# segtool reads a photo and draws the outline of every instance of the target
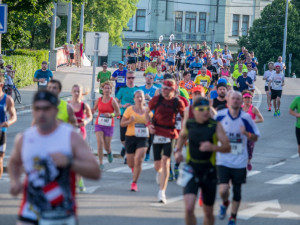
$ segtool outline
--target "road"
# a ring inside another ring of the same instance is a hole
[[[274,118],[272,113],[267,111],[266,104],[266,97],[263,90],[263,82],[259,78],[256,85],[261,95],[256,95],[254,102],[258,105],[265,119],[264,123],[258,125],[262,135],[254,148],[253,171],[248,174],[247,184],[243,186],[243,197],[239,215],[238,224],[250,225],[255,224],[262,225],[300,225],[300,198],[299,191],[300,183],[299,160],[294,130],[295,119],[288,114],[288,108],[295,95],[299,95],[299,80],[287,80],[282,101],[281,114],[280,118]],[[152,160],[143,164],[143,170],[138,184],[139,192],[135,193],[130,192],[131,173],[121,158],[115,158],[112,164],[105,162],[105,170],[100,181],[94,181],[86,180],[87,192],[77,196],[79,208],[79,224],[97,225],[102,224],[117,225],[121,224],[126,225],[149,225],[158,224],[175,225],[184,224],[184,206],[182,198],[182,190],[174,181],[170,182],[166,193],[168,201],[166,205],[156,204],[156,197],[158,188],[155,182],[155,173]],[[15,224],[20,198],[13,198],[8,194],[9,186],[9,178],[5,173],[0,182],[0,225],[8,225]],[[18,114],[18,123],[9,129],[7,157],[10,155],[13,139],[16,134],[29,126],[31,121],[31,112],[24,112]],[[118,129],[115,129],[112,148],[115,154],[119,154],[120,148]],[[96,143],[92,130],[89,142],[92,148],[96,150]],[[199,225],[203,214],[201,210],[197,205],[196,212]],[[215,206],[215,214],[217,214],[220,199],[218,195]],[[216,225],[227,224],[227,220],[220,221],[216,218]],[[69,80],[71,75],[67,74],[64,78]],[[137,83],[142,81],[141,75]]]

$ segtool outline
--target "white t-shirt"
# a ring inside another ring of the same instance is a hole
[[[260,136],[260,133],[256,125],[252,119],[249,114],[241,110],[239,115],[237,118],[233,118],[230,114],[228,109],[224,109],[217,112],[216,119],[217,121],[221,122],[224,129],[230,142],[231,148],[231,153],[223,153],[217,152],[217,160],[216,164],[219,165],[231,168],[238,168],[236,169],[246,168],[248,160],[247,142],[248,138],[243,134],[241,132],[239,127],[244,126],[247,132],[253,133],[258,136]]]
[[[281,73],[278,74],[278,72],[277,74],[275,70],[270,77],[269,80],[270,81],[272,81],[271,84],[273,90],[281,90],[283,89],[282,86],[284,79],[284,75]]]
[[[285,65],[285,63],[283,62],[278,62],[274,63],[274,68],[278,65],[282,66],[281,67],[281,70],[283,70],[283,68]]]
[[[168,61],[173,62],[175,61],[175,57],[177,52],[176,49],[173,49],[173,50],[170,48],[167,53],[168,59]]]
[[[214,57],[210,60],[212,60],[212,65],[216,67],[218,70],[219,68],[218,64],[221,65],[223,65],[223,63],[221,59],[219,58],[215,59]]]
[[[268,70],[266,71],[265,72],[263,78],[266,78],[265,86],[268,86],[270,76],[271,76],[274,71],[272,70],[273,71]]]
[[[255,88],[254,83],[256,79],[256,71],[254,70],[250,70],[252,71],[248,72],[247,76],[251,78],[252,79],[252,83],[253,87],[251,89],[250,87],[247,89],[251,90],[254,90]]]
[[[69,53],[74,53],[74,45],[72,44],[68,44]]]
[[[225,59],[227,64],[230,64],[230,60],[232,59],[232,56],[228,54],[226,55],[224,54],[222,55],[224,59]]]

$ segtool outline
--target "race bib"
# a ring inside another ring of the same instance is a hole
[[[112,126],[112,118],[105,117],[103,116],[99,116],[98,119],[98,125],[107,126]]]
[[[133,57],[135,56],[134,53],[131,53],[130,56]]]
[[[154,138],[153,143],[156,144],[164,144],[172,142],[171,141],[171,139],[166,137],[160,136],[155,135]]]
[[[231,148],[231,153],[235,155],[240,155],[242,152],[242,148],[243,146],[241,141],[240,143],[234,142],[230,142]]]
[[[44,86],[48,85],[47,84],[47,80],[43,81],[45,82],[39,82],[39,85]]]
[[[119,83],[125,83],[125,77],[123,76],[118,76],[117,81]]]
[[[179,118],[177,115],[176,120],[175,126],[176,130],[181,130],[182,126],[182,123],[180,115]]]
[[[281,88],[281,83],[283,83],[279,80],[275,80],[274,83],[274,87],[277,88]]]
[[[181,170],[180,168],[179,176],[177,180],[177,184],[182,187],[185,187],[192,178],[194,177],[193,170],[191,166],[186,164]]]
[[[145,124],[135,124],[135,136],[138,137],[145,137],[143,138],[147,137],[145,138],[149,137],[149,131]]]
[[[207,80],[200,80],[200,85],[201,85],[205,87],[207,86]]]
[[[193,74],[196,74],[197,75],[199,70],[195,70],[194,69]]]
[[[54,218],[52,219],[47,219],[41,218],[39,219],[39,223],[37,224],[42,225],[76,225],[76,221],[75,216],[67,217],[69,218],[56,219],[55,220],[55,216],[53,216]],[[52,211],[51,213],[53,213]]]

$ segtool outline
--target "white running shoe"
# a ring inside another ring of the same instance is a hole
[[[158,195],[158,199],[159,203],[167,204],[165,203],[167,202],[165,192],[161,190],[159,190]]]

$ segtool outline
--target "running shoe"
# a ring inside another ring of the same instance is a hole
[[[113,162],[113,156],[111,152],[107,154],[108,162],[111,163]]]
[[[274,112],[274,117],[277,117],[277,111]]]
[[[160,182],[160,173],[158,171],[156,174],[156,182],[159,186]]]
[[[127,158],[125,156],[124,160],[124,164],[127,164]]]
[[[269,106],[268,111],[271,111],[271,107],[270,108]]]
[[[249,163],[247,165],[247,170],[250,171],[252,170],[252,165],[253,164]]]
[[[220,220],[223,220],[226,216],[226,212],[228,207],[227,207],[222,204],[221,203],[219,211],[219,215],[218,216]]]
[[[84,184],[83,178],[81,177],[77,183],[79,192],[83,192],[87,189],[86,188]]]
[[[138,191],[138,188],[136,183],[132,182],[131,187],[131,191],[136,192]]]
[[[198,203],[201,208],[203,205],[203,201],[202,192],[200,189],[200,193]]]
[[[150,154],[146,154],[145,157],[144,161],[147,162],[150,160]]]
[[[175,180],[177,180],[179,175],[179,167],[175,165],[174,170],[174,174]]]
[[[277,113],[277,115],[280,116],[280,110],[278,108]]]
[[[232,218],[230,218],[229,221],[228,225],[236,225],[236,219]]]
[[[121,156],[124,157],[125,155],[125,147],[122,147],[121,152]]]
[[[102,164],[101,163],[99,167],[102,172],[104,169],[104,165]]]
[[[174,177],[172,169],[170,169],[169,180],[169,181],[173,181],[174,179]]]
[[[158,195],[158,199],[159,203],[167,204],[166,203],[166,198],[165,193],[161,190],[159,190]]]

